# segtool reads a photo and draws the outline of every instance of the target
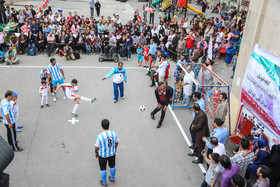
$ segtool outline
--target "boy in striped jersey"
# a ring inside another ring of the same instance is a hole
[[[41,108],[45,107],[44,106],[43,104],[45,100],[45,102],[47,107],[49,107],[48,100],[48,96],[49,90],[48,86],[47,86],[45,81],[41,81],[41,85],[39,89],[40,96],[42,97],[41,102]]]
[[[14,110],[16,119],[15,126],[16,124],[16,132],[22,132],[21,128],[23,128],[23,126],[18,125],[19,113],[19,108],[17,99],[18,95],[18,93],[13,92],[13,98],[10,102]]]
[[[119,140],[117,135],[115,131],[113,131],[109,130],[109,120],[105,119],[103,119],[101,123],[102,129],[103,127],[103,132],[98,135],[96,140],[95,147],[95,155],[97,159],[98,157],[99,163],[101,176],[102,180],[100,180],[101,187],[102,186],[107,186],[106,178],[107,174],[106,169],[107,161],[108,161],[110,169],[110,174],[112,175],[108,177],[111,182],[115,182],[115,175],[116,171],[115,164],[115,156],[117,149]]]
[[[72,113],[73,117],[78,117],[77,113],[76,112],[79,105],[79,101],[78,100],[80,99],[84,101],[87,101],[92,103],[97,99],[95,98],[90,99],[82,96],[76,95],[75,96],[75,92],[78,92],[78,88],[77,85],[78,81],[75,79],[74,79],[69,83],[61,84],[54,92],[55,95],[57,92],[61,87],[65,89],[66,93],[66,97],[70,100],[74,101],[75,103],[74,109],[73,109]]]

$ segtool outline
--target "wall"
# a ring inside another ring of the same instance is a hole
[[[242,80],[246,70],[248,62],[252,53],[253,48],[255,43],[259,44],[261,48],[275,55],[280,56],[280,40],[279,36],[280,24],[280,19],[279,15],[280,7],[280,0],[254,0],[250,1],[250,5],[248,13],[247,18],[245,29],[241,46],[234,79],[231,90],[231,119],[232,127],[231,131],[233,135],[235,132],[235,128],[240,108],[240,93]]]

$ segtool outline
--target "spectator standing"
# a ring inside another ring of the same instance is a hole
[[[218,139],[215,137],[211,137],[209,141],[210,143],[213,147],[213,153],[218,153],[220,156],[225,155],[226,155],[226,152],[224,144],[218,142]]]
[[[109,74],[102,79],[103,80],[107,79],[113,76],[113,80],[114,96],[114,103],[117,103],[119,96],[119,90],[120,92],[120,96],[123,100],[124,98],[124,87],[123,82],[127,82],[127,76],[125,68],[123,68],[123,62],[119,62],[117,67],[114,67]]]
[[[164,119],[167,107],[168,107],[168,105],[172,100],[173,94],[173,90],[172,88],[168,86],[164,86],[164,84],[163,82],[159,82],[158,84],[158,88],[156,88],[155,93],[156,98],[158,103],[158,105],[151,113],[151,117],[154,121],[155,119],[154,115],[158,112],[161,111],[161,114],[159,122],[156,128],[160,128]]]
[[[146,23],[147,21],[147,14],[149,10],[149,7],[147,2],[146,5],[143,6],[143,19]]]
[[[101,187],[102,186],[107,186],[107,180],[106,182],[107,174],[106,169],[107,161],[109,164],[111,177],[110,175],[109,178],[110,182],[115,182],[115,175],[116,171],[115,162],[116,153],[118,145],[119,139],[115,131],[113,131],[109,130],[109,124],[110,126],[109,120],[105,119],[103,119],[101,123],[102,129],[103,127],[103,132],[98,135],[96,140],[95,147],[95,157],[98,158],[100,169],[101,176],[102,180],[100,180]]]
[[[55,37],[51,31],[50,33],[47,37],[47,44],[48,42],[47,47],[47,53],[50,58],[51,54],[51,53],[55,51],[55,45],[56,41],[55,43]]]
[[[188,67],[187,65],[186,71],[187,71],[184,76],[183,83],[183,101],[186,106],[188,105],[192,95],[193,85],[193,80],[195,76],[193,71],[192,70],[190,64]]]
[[[150,15],[150,19],[149,23],[152,24],[150,23],[154,24],[154,19],[155,7],[151,4],[150,8],[149,9]]]
[[[232,164],[233,163],[237,163],[240,169],[241,176],[244,177],[248,166],[253,160],[254,158],[254,153],[252,152],[246,155],[247,156],[242,155],[247,152],[249,149],[249,140],[245,139],[247,138],[242,138],[240,143],[240,147],[238,152],[232,157],[230,159]]]
[[[166,55],[162,55],[161,62],[160,61],[157,67],[158,68],[157,71],[158,78],[158,82],[164,82],[165,80],[166,70],[168,66],[167,57]]]
[[[185,43],[184,36],[182,35],[180,35],[180,38],[178,42],[177,48],[176,52],[177,50],[177,55],[179,59],[179,55],[180,57],[184,52],[185,54],[186,41]]]
[[[193,121],[191,125],[191,130],[195,132],[195,140],[194,151],[195,152],[187,154],[190,156],[195,156],[199,158],[197,160],[193,160],[192,163],[196,164],[201,163],[203,163],[203,157],[201,153],[205,146],[205,142],[202,141],[203,136],[204,137],[208,137],[209,135],[208,120],[207,116],[204,111],[201,110],[199,104],[195,103],[192,108],[195,113],[195,116]]]
[[[270,185],[270,179],[267,177],[269,177],[271,172],[270,168],[266,167],[268,166],[261,165],[257,170],[257,172],[258,178],[256,182],[253,186],[254,187],[269,187]]]
[[[89,2],[90,6],[90,13],[91,17],[94,17],[94,7],[95,3],[94,0],[92,0]]]
[[[213,132],[210,134],[210,138],[212,137],[216,137],[218,140],[218,142],[224,145],[226,141],[228,135],[228,131],[227,127],[223,126],[224,122],[219,118],[214,118],[213,126],[214,126]],[[207,156],[212,153],[214,147],[211,144],[209,140],[208,141],[206,137],[203,137],[203,141],[206,142],[206,146],[208,147],[207,154]]]
[[[202,111],[205,111],[205,103],[203,99],[202,97],[201,99],[201,94],[198,92],[194,92],[193,97],[194,102],[197,103]],[[195,142],[195,132],[191,129],[192,125],[190,125],[189,130],[191,135],[191,139],[192,145],[188,148],[192,149],[194,148]],[[196,114],[193,110],[193,119],[195,118],[195,114]]]
[[[233,74],[230,78],[233,78],[234,76],[237,63],[238,57],[239,52],[237,51],[235,55],[233,57],[230,66],[231,64],[232,68]]]
[[[132,40],[132,36],[131,38],[129,31],[126,35],[125,44],[127,51],[127,59],[130,60],[131,60],[131,52]]]
[[[231,181],[233,176],[235,175],[239,175],[240,171],[239,166],[235,163],[231,163],[230,158],[228,156],[224,155],[220,157],[220,163],[222,167],[224,167],[225,170],[224,171],[221,178],[221,187],[234,187]]]
[[[220,155],[217,153],[212,153],[209,157],[209,159],[206,154],[207,153],[204,153],[202,154],[206,161],[209,166],[209,167],[206,173],[204,180],[201,185],[201,187],[207,187],[209,186],[214,187],[218,187],[218,183],[217,182],[219,177],[222,172],[222,170],[219,164]]]
[[[185,37],[186,43],[186,51],[185,49],[186,55],[186,60],[189,61],[194,45],[195,37],[194,38],[193,33],[191,30],[188,35]]]
[[[101,4],[100,4],[99,0],[97,0],[95,4],[96,11],[97,15],[98,18],[100,15]]]
[[[7,138],[9,143],[12,147],[14,151],[18,152],[23,150],[22,148],[18,147],[17,143],[16,126],[15,128],[16,118],[15,113],[12,106],[11,105],[10,101],[13,99],[14,95],[13,96],[13,91],[9,90],[5,93],[5,100],[4,98],[1,102],[1,108],[3,119],[4,124],[7,129]]]
[[[9,18],[8,26],[9,28],[9,36],[10,36],[14,33],[17,26],[15,23],[16,22],[13,22],[12,18]]]
[[[221,93],[219,100],[219,101],[215,114],[215,118],[219,118],[224,122],[226,119],[227,114],[228,110],[228,106],[227,97],[226,93]]]

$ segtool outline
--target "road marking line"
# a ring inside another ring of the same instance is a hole
[[[90,66],[63,66],[62,69],[112,69],[112,67],[106,67]],[[0,66],[0,68],[46,68],[47,66],[47,65],[45,66]],[[140,69],[145,70],[144,68],[138,67],[125,67],[125,69],[140,70]]]
[[[168,107],[176,123],[184,138],[188,146],[191,146],[190,140],[188,138],[183,128],[182,127],[182,126],[176,115],[172,109],[170,105]],[[198,164],[198,165],[200,168],[202,172],[202,173],[206,173],[206,171],[202,164]],[[190,149],[190,150],[192,153],[194,152]],[[197,160],[197,157],[195,157],[195,160]]]
[[[72,120],[68,120],[69,123],[70,121],[73,126],[76,122],[79,122],[79,120],[75,120],[77,119],[73,117]]]

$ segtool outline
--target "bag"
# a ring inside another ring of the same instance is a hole
[[[31,56],[35,56],[36,54],[36,50],[35,46],[32,46],[32,44],[29,52],[30,57]]]
[[[0,187],[9,187],[9,175],[5,173],[1,173],[0,176]]]
[[[126,57],[127,55],[127,48],[123,45],[120,50],[120,56],[122,57]]]
[[[12,148],[9,143],[5,141],[1,135],[0,137],[0,173],[8,166],[13,159],[14,157],[14,152]]]
[[[74,51],[75,60],[76,59],[80,59],[80,55],[78,51]]]
[[[64,56],[64,51],[60,49],[59,50],[59,55],[60,57]]]

